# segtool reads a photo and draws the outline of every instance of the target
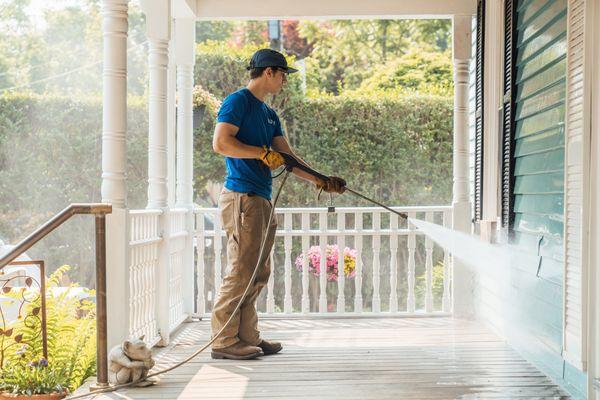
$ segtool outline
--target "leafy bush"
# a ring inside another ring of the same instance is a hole
[[[375,70],[371,76],[362,81],[358,89],[359,93],[364,93],[383,91],[411,90],[422,94],[435,94],[445,96],[451,96],[453,91],[453,85],[452,66],[449,55],[445,53],[428,53],[413,49],[412,51],[395,60],[382,65]]]
[[[0,372],[0,392],[3,392],[15,395],[25,395],[29,396],[37,394],[62,393],[66,388],[65,384],[68,380],[65,368],[63,367],[56,368],[48,363],[46,359],[42,358],[38,361],[31,362],[26,365],[22,364],[11,365]]]
[[[59,383],[72,391],[81,385],[83,381],[95,373],[96,361],[96,318],[94,302],[86,299],[80,300],[71,294],[71,289],[60,292],[54,290],[54,295],[46,295],[48,359],[51,368],[40,373],[39,379],[55,379]],[[6,352],[1,373],[19,380],[36,372],[27,370],[27,365],[34,360],[39,360],[42,354],[41,320],[29,318],[20,318],[11,326],[2,327],[3,331],[11,330],[11,336],[4,336],[3,349],[21,348],[19,351]],[[32,302],[26,303],[22,315],[33,315],[41,305],[39,289],[29,288],[25,294]],[[49,293],[58,287],[60,279],[71,267],[63,265],[49,277],[47,288]],[[16,299],[24,295],[20,288],[13,288],[7,295]],[[58,377],[49,376],[51,370],[53,374],[64,375],[64,380],[58,381]],[[94,291],[88,291],[89,295],[94,295]],[[71,288],[78,286],[72,284]]]
[[[249,73],[246,68],[253,53],[258,49],[268,47],[268,44],[260,45],[249,45],[239,48],[230,46],[223,42],[209,41],[196,46],[196,58],[194,82],[221,100],[231,93],[245,86],[249,80]],[[302,96],[300,73],[289,75],[285,91],[271,100],[271,104],[278,109],[286,109],[285,104],[289,103],[291,99]],[[293,66],[295,61],[294,57],[287,57],[288,64]]]
[[[246,85],[249,78],[249,74],[246,68],[253,53],[261,48],[269,47],[267,42],[262,46],[250,45],[239,48],[231,46],[224,42],[219,42],[209,41],[197,45],[196,50],[195,78],[194,80],[195,84],[200,85],[218,98],[222,99],[229,94]]]

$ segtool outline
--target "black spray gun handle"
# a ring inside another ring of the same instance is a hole
[[[291,171],[295,168],[297,168],[312,175],[312,176],[316,177],[324,182],[328,181],[330,178],[300,163],[296,158],[289,154],[283,152],[279,152],[282,156],[284,160],[285,164],[285,168],[289,171]],[[345,191],[346,191],[354,195],[377,205],[405,219],[408,219],[408,215],[405,213],[396,211],[389,207],[379,202],[345,186]],[[335,206],[331,205],[327,208],[331,212],[335,210]]]
[[[284,159],[285,165],[286,170],[291,171],[295,168],[299,169],[325,182],[330,178],[318,172],[313,169],[302,164],[293,156],[287,153],[280,152],[280,153]],[[335,212],[335,206],[333,206],[333,198],[331,193],[329,193],[329,197],[330,203],[328,207],[328,212]],[[322,188],[317,196],[318,200],[323,189]]]
[[[313,169],[302,164],[293,156],[287,153],[279,152],[284,160],[286,169],[290,171],[294,168],[300,169],[301,170],[325,182],[330,178],[318,172]]]

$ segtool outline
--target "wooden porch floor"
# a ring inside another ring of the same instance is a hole
[[[264,337],[282,341],[284,348],[282,353],[249,361],[212,360],[209,354],[202,354],[190,363],[163,376],[159,384],[153,387],[123,390],[117,394],[99,395],[95,399],[342,399],[477,399],[481,398],[524,399],[569,399],[567,395],[548,378],[488,330],[477,323],[445,318],[261,319],[261,330]],[[170,365],[194,351],[209,338],[210,327],[208,320],[183,325],[169,347],[161,349],[156,354],[158,368]]]

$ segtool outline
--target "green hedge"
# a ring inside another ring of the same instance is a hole
[[[282,113],[284,126],[289,140],[297,153],[313,166],[324,173],[342,176],[347,180],[349,186],[391,205],[433,205],[448,204],[451,199],[452,177],[452,102],[447,98],[415,96],[400,98],[329,97],[294,101]],[[195,134],[196,161],[195,159],[195,190],[201,190],[209,180],[222,181],[225,172],[223,158],[210,150],[214,125],[214,114],[208,112]],[[291,179],[282,196],[282,204],[296,206],[323,205],[322,201],[317,203],[311,185],[297,179]],[[339,205],[363,205],[367,204],[345,194],[335,201]]]
[[[0,95],[0,239],[14,243],[23,238],[38,226],[70,203],[100,201],[102,134],[102,102],[101,98],[83,99],[23,94]],[[32,256],[42,257],[51,267],[68,263],[74,266],[74,275],[83,286],[92,282],[94,253],[93,240],[93,219],[83,216],[74,218],[27,252]],[[147,175],[147,107],[138,99],[130,99],[128,105],[127,159],[128,165],[127,185],[128,189],[128,204],[132,207],[144,207]]]

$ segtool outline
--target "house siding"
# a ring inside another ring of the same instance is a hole
[[[564,238],[565,224],[565,117],[567,58],[567,0],[519,0],[506,3],[515,9],[514,13],[508,10],[506,15],[515,19],[506,24],[514,36],[507,35],[509,48],[506,66],[511,69],[507,73],[504,121],[505,146],[503,205],[503,221],[510,243],[522,250],[522,255],[515,257],[507,268],[508,281],[505,294],[493,288],[494,282],[481,282],[484,287],[483,301],[488,309],[500,306],[504,311],[500,318],[491,321],[508,339],[515,348],[578,398],[585,398],[585,375],[563,359],[564,272],[565,264]]]

